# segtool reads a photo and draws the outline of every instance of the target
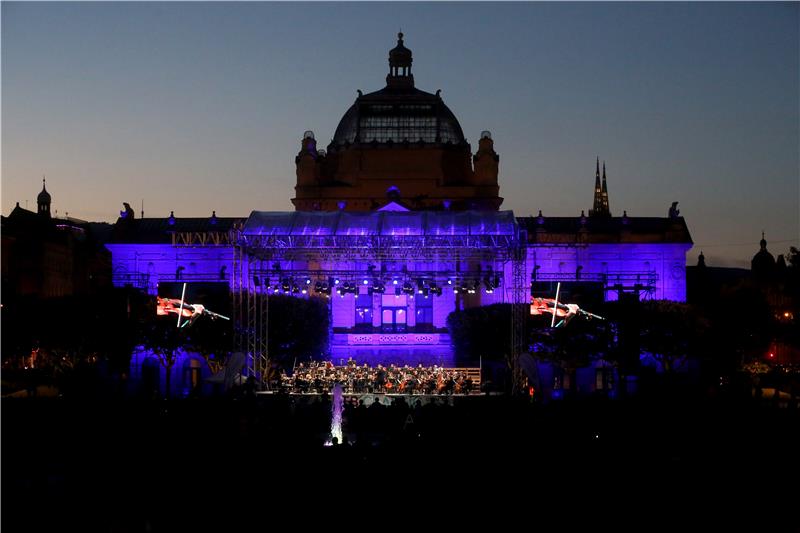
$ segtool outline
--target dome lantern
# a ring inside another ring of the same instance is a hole
[[[405,47],[403,43],[403,34],[401,31],[398,35],[397,46],[389,51],[389,63],[390,69],[386,79],[387,86],[398,87],[414,87],[414,80],[411,71],[411,67],[413,60],[411,50]]]

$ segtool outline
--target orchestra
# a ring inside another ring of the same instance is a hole
[[[468,394],[473,393],[473,381],[463,369],[450,369],[438,366],[426,367],[421,364],[415,367],[407,365],[397,366],[393,364],[386,366],[379,364],[375,367],[371,367],[365,363],[359,366],[351,358],[345,366],[335,366],[329,361],[300,362],[290,374],[283,370],[280,375],[280,387],[282,391],[290,393],[330,393],[335,383],[341,384],[345,393],[352,394],[372,393],[418,395],[424,394],[433,395]]]

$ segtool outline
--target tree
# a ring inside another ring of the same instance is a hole
[[[178,350],[186,343],[186,330],[177,327],[176,317],[171,315],[163,316],[157,316],[155,309],[155,301],[151,300],[146,307],[151,318],[144,320],[141,338],[143,346],[155,354],[165,371],[165,393],[168,398],[171,393],[171,371],[177,359]]]
[[[663,371],[670,373],[681,367],[686,362],[688,357],[699,353],[700,340],[707,326],[707,322],[699,317],[692,305],[666,300],[653,300],[641,302],[639,312],[641,328],[640,333],[641,347],[642,351],[648,353],[656,360]]]
[[[492,304],[453,312],[448,315],[447,322],[455,352],[456,359],[460,363],[476,361],[480,358],[499,361],[509,358],[511,351],[510,338],[511,304]]]
[[[280,367],[291,368],[295,359],[302,360],[311,357],[315,358],[327,352],[329,323],[328,310],[329,301],[321,297],[301,298],[284,295],[269,296],[269,322],[268,329],[269,333],[268,346],[270,359]]]

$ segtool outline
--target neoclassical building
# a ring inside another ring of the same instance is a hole
[[[259,335],[261,296],[279,293],[305,298],[326,298],[331,316],[331,357],[386,362],[453,363],[453,356],[446,318],[454,310],[497,303],[527,301],[533,288],[554,282],[592,284],[606,300],[627,292],[645,298],[686,301],[685,262],[692,243],[685,221],[673,204],[667,217],[612,216],[606,174],[597,163],[593,203],[588,216],[554,217],[540,211],[537,217],[517,217],[510,211],[500,211],[499,160],[490,132],[482,132],[474,155],[457,119],[438,94],[417,90],[412,72],[412,55],[399,33],[397,46],[389,52],[389,71],[384,89],[360,95],[344,114],[326,150],[318,148],[313,132],[304,133],[296,160],[295,212],[255,212],[232,218],[183,218],[172,213],[168,217],[137,219],[130,208],[121,214],[111,244],[116,285],[134,285],[155,294],[159,281],[227,282],[233,295],[233,308],[243,332],[240,344],[251,354],[263,352],[265,344]]]

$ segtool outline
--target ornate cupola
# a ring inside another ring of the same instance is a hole
[[[398,42],[396,47],[389,51],[389,62],[390,70],[386,77],[387,87],[414,87],[414,79],[411,73],[412,57],[412,51],[403,45],[403,34],[401,31],[398,35]]]
[[[51,216],[51,196],[46,190],[46,181],[43,176],[43,188],[37,197],[38,214],[50,218]]]

